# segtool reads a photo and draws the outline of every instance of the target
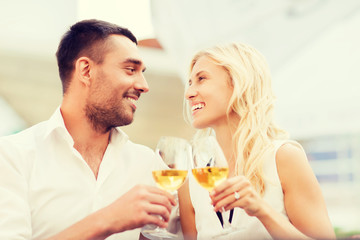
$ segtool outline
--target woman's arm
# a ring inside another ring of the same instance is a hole
[[[221,210],[224,206],[226,211],[236,207],[244,208],[248,215],[257,217],[265,227],[271,236],[275,239],[305,239],[310,238],[331,239],[335,239],[335,235],[328,217],[324,200],[318,183],[307,160],[306,155],[302,149],[291,144],[285,144],[277,151],[276,158],[278,172],[284,194],[284,205],[290,222],[261,198],[249,181],[243,176],[238,176],[228,179],[214,189],[214,192],[211,194],[215,211]],[[240,196],[239,200],[234,198],[235,190]]]
[[[331,239],[335,239],[335,234],[329,219],[325,203],[319,184],[308,162],[305,152],[297,146],[290,144],[285,144],[277,151],[276,159],[279,177],[281,182],[284,194],[284,203],[287,214],[292,224],[299,230],[306,235],[314,238]]]
[[[195,222],[195,212],[191,202],[189,190],[189,180],[187,180],[178,191],[179,206],[180,214],[180,218],[184,239],[189,240],[196,239],[197,237],[197,232]]]

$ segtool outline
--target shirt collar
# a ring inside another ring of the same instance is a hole
[[[64,139],[72,145],[74,145],[74,142],[71,135],[70,134],[67,130],[65,126],[64,120],[61,113],[60,106],[55,110],[55,111],[48,121],[47,124],[46,133],[45,131],[44,139],[45,139],[56,132],[61,135]],[[120,127],[116,127],[111,130],[110,135],[110,143],[113,142],[118,142],[125,143],[129,138],[127,134],[122,130],[121,131]]]
[[[44,135],[44,139],[45,139],[56,132],[57,133],[61,135],[64,139],[72,145],[74,144],[74,142],[71,136],[67,130],[65,126],[64,120],[61,113],[60,106],[59,106],[47,122],[47,126],[46,131]]]
[[[127,134],[123,131],[119,128],[121,127],[115,127],[117,128],[113,128],[110,133],[110,140],[109,142],[110,144],[114,142],[121,143],[125,143],[129,138]]]

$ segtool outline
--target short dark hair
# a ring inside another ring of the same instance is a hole
[[[89,20],[85,20],[78,22],[70,27],[70,28],[63,36],[58,47],[56,54],[60,78],[62,82],[63,93],[65,93],[70,83],[71,74],[74,69],[74,64],[77,59],[82,56],[87,56],[98,63],[102,63],[106,48],[106,41],[109,36],[113,34],[118,35],[122,35],[128,38],[137,45],[137,39],[128,29],[102,20],[91,19]]]

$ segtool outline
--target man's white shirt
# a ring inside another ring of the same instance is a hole
[[[38,124],[14,135],[0,138],[0,239],[43,239],[59,232],[92,213],[110,204],[137,184],[143,184],[154,185],[151,171],[162,167],[162,163],[150,148],[131,142],[125,133],[118,128],[114,128],[111,132],[109,144],[103,157],[99,170],[97,180],[90,168],[77,150],[73,147],[74,143],[72,138],[66,129],[61,114],[59,107],[49,120]],[[140,229],[136,229],[108,237],[111,239],[138,239]]]

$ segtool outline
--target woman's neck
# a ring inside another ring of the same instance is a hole
[[[230,125],[222,125],[224,126],[220,126],[215,129],[214,129],[216,134],[216,138],[223,152],[225,157],[227,160],[229,168],[229,176],[231,176],[235,175],[235,173],[236,153],[234,151],[233,144],[233,139],[234,129],[231,128]]]

